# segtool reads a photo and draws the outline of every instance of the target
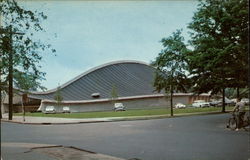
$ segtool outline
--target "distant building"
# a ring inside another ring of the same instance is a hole
[[[113,109],[112,98],[111,93],[114,86],[118,96],[119,97],[115,100],[124,104],[127,109],[148,109],[169,107],[169,100],[161,93],[156,92],[153,86],[155,68],[152,67],[145,63],[136,61],[116,61],[96,67],[82,74],[66,83],[61,86],[60,93],[63,98],[63,100],[60,105],[57,105],[57,101],[54,99],[57,89],[48,90],[48,91],[29,94],[28,97],[27,109],[44,111],[47,106],[54,106],[58,112],[62,112],[63,106],[68,106],[72,112],[102,111],[109,111]],[[209,94],[203,94],[195,96],[191,93],[175,93],[174,96],[173,103],[191,104],[195,100],[200,99],[208,101],[210,96]],[[21,111],[18,108],[14,111]]]

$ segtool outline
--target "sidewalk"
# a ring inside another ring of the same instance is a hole
[[[53,145],[49,144],[24,143],[16,143],[10,142],[12,143],[1,143],[2,153],[2,160],[10,160],[8,159],[15,160],[67,160],[126,160],[124,159],[115,157],[107,155],[97,153],[70,146]]]
[[[102,122],[106,122],[110,121],[109,118],[95,118],[79,119],[63,118],[45,117],[37,117],[25,116],[25,121],[24,121],[22,116],[13,116],[13,118],[12,120],[8,120],[8,115],[4,113],[2,121],[7,122],[19,123],[24,124],[45,124],[43,125],[50,124],[69,124],[86,123]]]
[[[10,122],[24,124],[39,124],[43,125],[56,124],[72,124],[87,123],[91,123],[110,122],[116,121],[135,120],[141,120],[159,118],[165,118],[170,117],[165,115],[161,116],[148,116],[130,117],[116,117],[98,118],[84,118],[80,119],[64,118],[44,117],[36,117],[26,116],[24,121],[22,116],[13,116],[13,118],[12,120],[8,120],[8,115],[4,114],[3,117],[2,122]]]
[[[174,118],[169,115],[161,115],[145,116],[141,116],[121,117],[116,117],[96,118],[86,118],[78,119],[64,118],[44,117],[37,117],[25,116],[25,121],[24,121],[22,116],[13,116],[13,118],[12,120],[8,120],[8,114],[3,114],[3,119],[0,121],[4,122],[8,122],[24,124],[50,125],[51,124],[70,124],[89,123],[95,123],[106,122],[123,121],[142,120],[156,119],[167,118]],[[199,112],[195,113],[191,113],[179,114],[175,114],[174,117],[188,116],[197,115],[217,114],[218,114],[222,113],[220,112]]]
[[[36,159],[37,160],[126,160],[121,158],[120,158],[85,150],[80,148],[76,148],[72,146],[66,146],[46,144],[23,143],[9,142],[1,142],[2,156],[3,160],[32,160]],[[3,114],[3,118],[1,121],[14,123],[27,124],[45,125],[54,124],[71,124],[86,123],[107,122],[112,121],[112,118],[102,118],[80,119],[56,118],[46,117],[31,117],[27,116],[23,122],[23,116],[13,116],[13,120],[8,120],[8,114]]]

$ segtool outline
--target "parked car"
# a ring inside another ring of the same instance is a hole
[[[234,98],[230,100],[233,101],[235,103],[237,103],[237,98]]]
[[[209,102],[210,104],[210,106],[218,107],[222,106],[222,102],[220,101],[213,101]]]
[[[247,98],[242,98],[241,101],[242,102],[246,105],[249,105],[249,99]]]
[[[234,101],[229,99],[226,97],[225,96],[225,101],[226,105],[230,105],[233,106],[237,103],[235,102]]]
[[[56,113],[56,110],[54,106],[47,106],[45,109],[45,113],[47,114],[48,113]]]
[[[64,106],[63,109],[63,113],[70,113],[71,112],[69,107],[68,106]]]
[[[126,110],[124,105],[121,103],[115,103],[114,106],[114,111],[125,111]]]
[[[218,99],[220,100],[214,100],[208,103],[210,103],[210,107],[211,106],[221,107],[223,102],[222,103],[222,99]],[[225,105],[235,106],[234,105],[236,104],[235,99],[231,99],[231,100],[226,97],[225,98]]]
[[[204,101],[205,100],[197,100],[192,103],[192,107],[208,107],[211,105],[209,103]]]
[[[175,108],[186,108],[186,105],[185,105],[181,103],[177,103],[175,106]]]

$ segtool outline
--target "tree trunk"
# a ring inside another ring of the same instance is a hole
[[[236,91],[237,89],[237,99],[241,98],[240,97],[239,87],[237,87]]]
[[[0,119],[2,119],[2,90],[0,85]],[[0,80],[1,80],[1,77],[0,77]],[[0,84],[1,84],[1,81],[0,81]],[[1,72],[1,71],[0,71]],[[1,76],[1,75],[0,76]]]
[[[0,68],[0,119],[2,119],[2,90],[1,87],[2,89],[1,82],[1,66]]]
[[[12,34],[10,34],[10,45],[9,43],[11,50],[10,48],[9,57],[9,65],[8,67],[9,71],[8,69],[9,73],[8,77],[9,87],[9,120],[12,120],[13,114],[12,115],[13,111],[13,61],[12,46]]]
[[[170,92],[170,100],[171,112],[171,116],[173,116],[173,92],[172,85],[169,87],[171,87]]]
[[[222,91],[222,111],[224,114],[225,110],[225,88],[223,88]]]
[[[24,100],[23,96],[23,94],[21,100],[22,106],[23,118],[23,122],[25,122],[25,109],[23,101],[24,101],[23,98]]]

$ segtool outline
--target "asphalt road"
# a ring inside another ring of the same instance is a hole
[[[244,131],[242,130],[237,132],[226,129],[226,124],[230,114],[218,114],[216,115],[195,116],[150,120],[97,123],[66,125],[28,125],[8,123],[1,123],[1,138],[2,142],[14,142],[33,143],[54,144],[79,147],[83,149],[114,156],[128,159],[133,158],[137,158],[143,160],[221,160],[247,160],[250,158],[249,151],[249,132]],[[3,155],[8,154],[3,150]]]

